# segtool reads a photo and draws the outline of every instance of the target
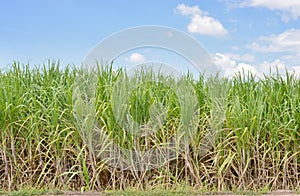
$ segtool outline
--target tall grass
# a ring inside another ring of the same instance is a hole
[[[72,67],[60,68],[59,62],[49,62],[39,68],[33,68],[28,65],[14,63],[8,71],[0,73],[0,189],[11,190],[29,186],[81,190],[95,190],[122,189],[134,186],[144,189],[158,187],[171,188],[183,184],[207,190],[246,190],[275,189],[299,189],[300,185],[300,148],[300,81],[292,74],[281,75],[277,74],[267,76],[263,79],[258,79],[250,74],[246,76],[240,74],[231,79],[222,80],[220,88],[226,94],[226,107],[222,108],[225,118],[217,128],[218,133],[212,147],[209,151],[203,154],[197,152],[201,151],[204,134],[210,129],[210,121],[213,109],[210,96],[211,90],[201,75],[197,81],[190,76],[189,80],[196,93],[198,109],[197,117],[197,129],[184,156],[179,156],[160,167],[145,171],[122,170],[110,166],[106,160],[98,158],[91,150],[90,145],[80,127],[76,126],[76,119],[73,114],[75,106],[73,100],[76,75],[82,70]],[[147,109],[152,104],[157,101],[167,108],[168,115],[159,131],[154,138],[149,137],[151,147],[157,147],[169,140],[179,127],[181,106],[175,94],[167,88],[151,82],[139,87],[130,95],[132,116],[139,122],[146,122],[150,119]],[[111,67],[99,67],[97,71],[96,94],[95,107],[98,126],[111,138],[115,138],[122,145],[130,149],[129,141],[134,137],[116,121],[112,100],[115,85],[118,78],[123,74],[123,70],[113,71]],[[138,144],[146,149],[147,138],[141,138]]]

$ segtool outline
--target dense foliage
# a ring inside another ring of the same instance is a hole
[[[250,190],[273,189],[300,189],[300,81],[293,75],[288,73],[284,76],[277,74],[267,76],[260,80],[250,74],[246,76],[240,75],[222,82],[226,91],[226,107],[224,112],[227,117],[219,128],[214,145],[207,153],[200,155],[195,152],[199,151],[202,134],[207,130],[210,117],[211,101],[209,97],[209,88],[201,76],[197,79],[189,78],[197,95],[198,107],[198,129],[186,154],[166,163],[161,167],[142,172],[116,169],[103,160],[97,159],[89,149],[87,142],[83,139],[81,130],[76,125],[73,113],[73,98],[74,82],[79,69],[71,67],[61,68],[59,63],[51,62],[39,68],[34,68],[14,63],[8,71],[0,73],[0,189],[7,190],[17,189],[21,187],[42,187],[81,190],[92,190],[122,189],[134,186],[145,189],[158,186],[169,188],[186,183],[196,188],[202,188],[208,190]],[[150,83],[143,86],[144,97],[133,91],[130,98],[132,102],[140,101],[138,106],[132,106],[132,115],[136,117],[139,122],[147,121],[147,108],[155,95],[160,102],[168,107],[169,116],[158,136],[152,140],[151,146],[158,146],[169,138],[177,130],[180,107],[174,93],[166,95],[166,87],[158,87]],[[112,92],[116,79],[122,74],[122,70],[114,71],[109,67],[98,68],[96,115],[102,129],[120,142],[129,135],[124,134],[124,129],[117,124],[113,115],[111,102]]]

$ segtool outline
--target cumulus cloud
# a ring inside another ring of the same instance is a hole
[[[277,35],[272,35],[268,36],[260,37],[258,41],[253,43],[247,47],[260,52],[296,52],[300,51],[300,29],[289,29]]]
[[[145,62],[145,58],[142,54],[138,53],[132,53],[130,56],[125,58],[126,61],[132,63],[141,63]]]
[[[300,78],[300,66],[295,66],[291,67],[293,73],[299,78]]]
[[[268,75],[271,74],[279,72],[277,73],[284,75],[286,72],[293,73],[298,77],[300,77],[300,66],[286,66],[286,64],[283,60],[279,59],[275,59],[274,61],[265,61],[261,63],[254,64],[251,64],[239,61],[233,60],[232,56],[231,56],[227,54],[217,53],[214,55],[214,59],[215,63],[221,72],[221,74],[225,76],[230,78],[234,76],[238,73],[245,74],[251,73],[256,76],[260,78],[264,78],[264,74]]]
[[[198,5],[192,6],[187,6],[184,4],[178,4],[175,10],[175,12],[181,13],[180,14],[185,16],[196,15],[207,15],[207,12],[202,11],[199,7]]]
[[[244,7],[263,7],[271,10],[275,10],[280,12],[282,17],[282,20],[286,22],[288,22],[292,17],[295,21],[300,15],[300,1],[298,0],[283,0],[285,1],[279,0],[248,0],[244,1],[240,4]]]
[[[255,62],[256,60],[255,56],[252,54],[245,54],[239,55],[241,54],[239,54],[228,53],[224,55],[230,56],[230,58],[236,61],[241,61],[249,63]]]
[[[300,59],[300,29],[289,29],[279,34],[261,37],[256,41],[246,47],[258,52],[269,53],[276,53],[281,55],[280,59],[285,60],[290,64],[288,65],[299,65]]]
[[[238,62],[232,59],[228,54],[216,53],[214,57],[214,61],[218,68],[220,69],[221,73],[222,74],[227,77],[232,77],[238,73],[243,73],[247,74],[250,72],[255,75],[259,74],[258,73],[257,69],[253,66],[247,63],[243,62]]]
[[[265,61],[259,65],[260,71],[263,73],[268,74],[273,72],[277,72],[277,71],[282,74],[284,74],[286,71],[287,67],[284,61],[280,60],[281,59],[277,59],[275,60],[270,62],[266,61]]]
[[[221,22],[218,20],[212,17],[208,16],[207,12],[201,10],[198,6],[199,5],[193,6],[187,6],[184,4],[180,4],[176,6],[175,12],[181,14],[181,15],[190,17],[191,20],[187,27],[188,31],[192,33],[197,33],[206,35],[223,36],[227,34],[228,32],[223,26]]]
[[[282,75],[286,74],[286,72],[290,73],[291,74],[295,74],[296,77],[300,77],[300,66],[287,66],[285,61],[284,61],[280,59],[276,59],[276,60],[270,62],[266,61],[260,64],[259,63],[259,68],[261,73],[264,73],[268,75],[268,74],[277,73],[277,72]]]

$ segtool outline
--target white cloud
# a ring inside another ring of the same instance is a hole
[[[295,75],[296,76],[299,78],[300,78],[300,66],[294,66],[290,69],[292,69],[292,71]]]
[[[199,5],[193,6],[187,6],[184,4],[180,4],[176,6],[175,12],[180,14],[184,16],[189,16],[191,20],[187,27],[189,32],[193,33],[197,33],[206,35],[223,36],[227,34],[228,32],[223,26],[221,22],[220,21],[209,16],[207,12],[201,10],[198,6]]]
[[[265,73],[267,75],[274,73],[278,73],[277,72],[282,75],[286,74],[286,72],[291,73],[289,74],[293,74],[297,77],[300,78],[300,66],[287,66],[285,61],[284,61],[280,59],[277,59],[271,62],[266,61],[262,63],[259,66],[259,70],[260,68],[261,73]]]
[[[239,72],[242,73],[248,74],[248,72],[250,72],[255,75],[258,75],[258,73],[257,69],[253,66],[244,62],[238,62],[234,60],[227,54],[216,53],[215,56],[214,61],[215,59],[215,63],[220,70],[223,75],[227,77],[232,77]]]
[[[236,62],[229,57],[228,55],[219,53],[216,53],[214,57],[214,61],[219,68],[223,68],[228,69],[228,68],[230,69],[236,67]]]
[[[261,63],[255,64],[249,64],[244,62],[233,60],[231,56],[227,54],[217,53],[216,53],[214,57],[215,63],[220,70],[222,75],[223,75],[230,78],[234,76],[238,73],[244,74],[246,75],[250,72],[260,78],[263,78],[265,73],[265,75],[269,75],[275,73],[278,71],[279,74],[283,75],[288,71],[289,73],[293,73],[298,77],[300,77],[300,66],[286,66],[286,64],[283,60],[277,59],[273,61],[265,61]]]
[[[239,46],[232,46],[231,49],[235,50],[239,50]]]
[[[196,15],[207,15],[207,12],[202,12],[204,11],[200,10],[198,5],[192,6],[187,6],[184,4],[178,4],[175,10],[175,12],[181,13],[180,14],[185,16]]]
[[[188,26],[188,31],[192,33],[196,33],[208,35],[221,35],[219,36],[226,35],[227,33],[227,31],[219,21],[211,17],[205,16],[196,15],[192,16],[190,24]]]
[[[246,0],[241,3],[241,6],[246,7],[263,7],[272,10],[280,11],[281,12],[282,20],[286,22],[288,22],[290,18],[293,18],[295,21],[300,15],[300,1],[298,0]]]
[[[249,72],[253,74],[253,75],[257,75],[258,77],[259,73],[257,70],[257,68],[249,64],[245,63],[240,63],[236,66],[238,67],[236,68],[238,72],[248,74]]]
[[[127,62],[136,63],[141,63],[145,62],[145,58],[142,54],[138,53],[132,53],[130,56],[125,58],[125,59]]]
[[[286,61],[290,65],[297,65],[298,67],[300,60],[300,29],[289,29],[291,30],[287,30],[282,33],[275,35],[273,35],[261,37],[256,41],[249,45],[247,47],[251,49],[258,52],[269,53],[274,53],[279,54],[281,55],[280,59]]]
[[[226,53],[226,55],[230,57],[233,60],[237,61],[241,61],[251,63],[255,61],[256,61],[256,59],[254,55],[252,54],[242,54],[242,55],[230,53]]]
[[[287,67],[284,61],[280,60],[281,59],[277,59],[271,62],[265,61],[259,65],[260,72],[267,74],[271,73],[269,72],[273,73],[278,71],[278,73],[283,74],[286,72]]]
[[[284,61],[280,59],[276,59],[276,60],[270,62],[266,61],[260,64],[259,65],[258,67],[261,74],[260,73],[261,77],[263,72],[264,73],[267,75],[275,73],[277,74],[278,73],[281,75],[285,75],[286,73],[287,72],[291,74],[295,74],[296,77],[300,78],[300,66],[287,66],[285,61]]]
[[[260,37],[258,41],[254,42],[250,45],[247,47],[256,51],[269,53],[272,52],[286,52],[300,56],[300,29],[289,29],[291,30],[287,30],[280,34],[276,35],[272,35],[268,36]]]

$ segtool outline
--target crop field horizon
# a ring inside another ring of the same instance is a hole
[[[77,79],[82,70],[73,66],[62,66],[59,62],[51,61],[39,68],[14,62],[9,70],[0,72],[0,181],[0,190],[11,191],[26,187],[81,191],[123,190],[134,187],[145,191],[159,187],[163,189],[173,189],[184,184],[198,190],[213,191],[250,191],[287,189],[292,190],[300,190],[300,80],[293,74],[288,72],[284,75],[270,74],[260,79],[251,74],[237,74],[232,78],[219,78],[218,83],[220,88],[214,90],[224,92],[225,104],[222,109],[224,118],[216,128],[213,140],[206,151],[202,152],[206,134],[211,130],[210,123],[213,115],[212,110],[213,100],[210,96],[211,88],[201,75],[196,79],[188,75],[184,76],[195,93],[196,100],[194,132],[189,137],[189,143],[182,152],[175,152],[176,156],[169,160],[164,160],[161,165],[144,170],[133,169],[114,167],[106,156],[107,140],[99,140],[96,153],[89,140],[98,136],[89,135],[85,131],[89,125],[79,126],[74,111],[78,113],[82,112],[74,100],[76,85],[80,84]],[[148,80],[128,94],[129,109],[119,107],[113,99],[124,94],[116,94],[115,87],[121,76],[126,76],[123,69],[113,70],[111,66],[99,67],[95,70],[96,80],[94,105],[90,107],[98,128],[107,135],[107,139],[113,140],[126,149],[156,149],[166,144],[181,128],[180,120],[185,119],[185,111],[178,95],[172,89],[160,84],[177,83],[170,77],[161,77],[162,83],[158,83]],[[151,119],[151,113],[161,113],[161,108],[165,109],[166,116],[159,124],[158,131],[149,135],[135,135],[130,132],[130,127],[123,126],[117,120],[123,111],[128,111],[137,123],[157,122],[157,119]],[[158,110],[154,111],[150,109],[153,104],[157,105]],[[126,85],[131,81],[125,80],[118,85]]]

